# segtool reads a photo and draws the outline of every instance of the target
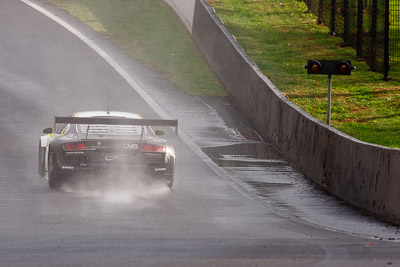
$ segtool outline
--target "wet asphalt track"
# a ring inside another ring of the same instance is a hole
[[[69,188],[64,191],[54,191],[49,189],[45,180],[37,176],[37,156],[38,138],[43,127],[51,126],[53,115],[65,115],[77,110],[96,110],[105,108],[108,89],[112,88],[111,108],[125,111],[140,112],[144,118],[157,118],[156,114],[118,73],[81,41],[56,23],[19,1],[13,0],[1,0],[0,5],[0,231],[0,266],[75,266],[80,265],[103,266],[166,266],[311,266],[400,266],[400,245],[396,242],[381,241],[327,230],[290,220],[277,214],[276,210],[269,207],[240,192],[229,182],[217,175],[193,150],[171,131],[167,136],[176,145],[178,157],[175,188],[170,192],[162,188],[125,188],[90,187],[83,189]],[[105,41],[100,43],[132,76],[141,75],[143,88],[152,85],[153,90],[163,87],[165,81],[125,57]],[[94,39],[102,39],[86,29],[81,29]],[[71,22],[77,27],[84,27],[71,18]]]

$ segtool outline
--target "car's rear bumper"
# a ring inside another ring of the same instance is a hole
[[[59,165],[61,170],[72,173],[76,172],[85,173],[103,173],[107,172],[120,173],[140,173],[152,175],[160,175],[167,174],[168,170],[168,166],[165,164],[161,165],[157,164],[152,164],[130,165],[128,166],[124,164],[109,164],[111,165],[81,166]]]
[[[127,160],[120,160],[116,159],[108,161],[106,160],[99,160],[99,155],[87,154],[68,155],[67,158],[65,152],[60,151],[55,154],[60,171],[66,174],[73,174],[96,175],[104,173],[138,174],[150,175],[156,177],[160,177],[173,175],[174,165],[174,160],[171,161],[165,158],[165,156],[157,158],[149,158],[137,157],[136,160],[131,159]],[[102,155],[103,159],[106,156]]]

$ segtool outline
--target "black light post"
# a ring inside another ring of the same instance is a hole
[[[327,124],[330,125],[331,109],[331,97],[332,79],[332,75],[350,75],[352,70],[356,68],[351,65],[351,61],[343,60],[308,60],[307,64],[303,67],[307,69],[307,74],[319,74],[328,75],[328,86],[327,109]]]

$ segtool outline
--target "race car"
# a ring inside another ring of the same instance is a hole
[[[60,188],[66,180],[72,177],[95,174],[99,174],[109,171],[127,170],[133,175],[137,173],[143,173],[145,178],[162,180],[171,189],[174,181],[175,161],[175,147],[159,137],[166,133],[161,130],[153,130],[152,126],[163,126],[174,127],[177,134],[178,126],[177,120],[154,120],[142,119],[140,115],[133,113],[113,111],[86,111],[84,112],[77,112],[68,117],[55,117],[54,127],[43,129],[43,134],[40,138],[38,168],[39,175],[48,179],[49,188]]]

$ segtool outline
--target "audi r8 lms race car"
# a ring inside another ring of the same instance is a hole
[[[143,173],[146,179],[155,179],[164,181],[171,189],[174,181],[175,161],[175,147],[158,137],[166,133],[161,130],[153,130],[152,126],[163,126],[174,127],[177,134],[177,120],[154,120],[142,119],[140,115],[126,112],[108,111],[88,111],[84,112],[77,112],[69,117],[55,117],[54,128],[44,128],[39,144],[39,175],[48,178],[49,188],[59,188],[66,181],[73,176],[99,174],[112,170],[118,172],[119,169],[128,170],[128,174]]]

